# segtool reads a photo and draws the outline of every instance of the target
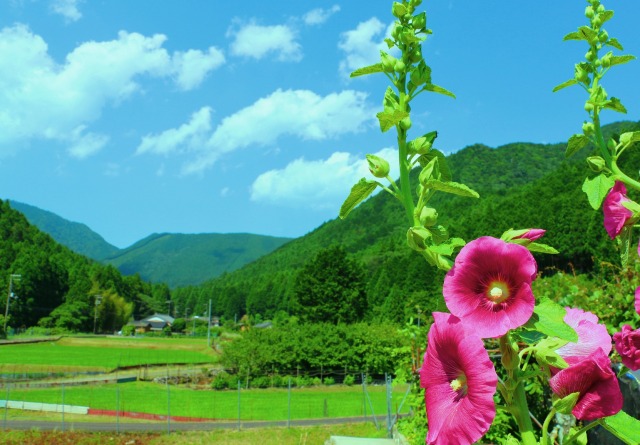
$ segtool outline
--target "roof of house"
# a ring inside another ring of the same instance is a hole
[[[146,322],[148,322],[152,324],[156,323],[173,324],[174,322],[174,318],[169,315],[163,314],[155,314],[153,315],[145,318],[139,321]]]

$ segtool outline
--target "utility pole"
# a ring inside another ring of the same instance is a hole
[[[207,340],[208,345],[209,349],[211,346],[210,337],[211,331],[210,333],[211,325],[211,309],[212,301],[213,300],[209,299],[208,312],[208,321]]]
[[[9,306],[11,298],[16,298],[13,293],[12,284],[13,286],[13,280],[19,281],[21,279],[21,275],[19,274],[10,274],[10,278],[9,287],[7,298],[6,305],[3,330],[5,335],[7,335],[7,330],[6,332],[9,310]]]
[[[95,295],[94,298],[95,298],[94,311],[94,328],[93,332],[94,336],[96,334],[97,320],[97,311],[98,307],[101,303],[102,297],[101,295]]]

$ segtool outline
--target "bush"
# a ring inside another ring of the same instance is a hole
[[[269,388],[271,385],[271,378],[267,376],[259,376],[249,380],[249,386],[253,388]]]
[[[335,379],[332,377],[325,377],[324,380],[324,385],[330,386],[335,384]]]
[[[355,384],[355,377],[352,375],[346,375],[343,381],[343,384],[347,386],[351,386]]]
[[[322,384],[322,380],[318,377],[315,377],[311,378],[311,385],[316,386],[320,386]]]

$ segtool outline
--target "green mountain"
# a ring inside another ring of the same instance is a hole
[[[126,275],[137,273],[144,279],[154,282],[164,282],[172,287],[198,284],[227,272],[233,271],[280,247],[291,239],[249,234],[170,234],[166,233],[151,235],[103,261],[115,266]]]
[[[608,238],[603,228],[602,213],[592,210],[580,186],[589,172],[584,160],[592,148],[587,147],[567,161],[564,156],[566,143],[552,144],[513,143],[495,149],[482,145],[471,146],[447,157],[454,181],[463,182],[480,193],[480,200],[439,193],[431,202],[439,214],[439,222],[449,229],[450,235],[461,237],[468,241],[483,235],[499,236],[510,228],[545,228],[547,232],[543,241],[559,249],[560,255],[536,255],[540,271],[551,273],[557,270],[591,271],[603,262],[616,263],[615,245]],[[427,266],[422,258],[407,247],[405,238],[408,225],[400,204],[387,193],[381,192],[364,202],[344,220],[335,219],[324,224],[303,237],[294,240],[277,250],[238,270],[202,284],[175,290],[172,297],[178,306],[204,303],[201,299],[214,298],[214,312],[231,319],[246,314],[274,317],[281,311],[289,313],[293,306],[295,281],[299,270],[320,251],[338,243],[366,269],[368,315],[370,319],[383,318],[401,321],[421,310],[440,310],[442,273]],[[640,130],[640,123],[621,122],[605,127],[605,134],[619,134],[625,131]],[[640,150],[627,150],[636,158],[628,160],[634,165],[640,165]]]
[[[119,249],[106,241],[99,235],[83,224],[75,222],[69,221],[51,212],[23,203],[15,201],[9,201],[11,207],[25,215],[28,221],[63,245],[80,254],[96,260],[101,260],[112,256],[118,253]]]

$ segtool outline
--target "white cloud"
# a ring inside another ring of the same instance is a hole
[[[140,82],[145,78],[158,77],[175,78],[178,89],[194,89],[208,72],[223,63],[220,52],[212,47],[206,54],[198,51],[170,54],[162,46],[166,40],[165,36],[159,34],[149,37],[136,33],[120,32],[115,40],[99,42],[93,41],[82,43],[67,55],[63,63],[57,63],[49,54],[48,47],[43,38],[33,33],[24,24],[0,29],[0,148],[0,152],[10,150],[33,139],[44,139],[70,143],[69,151],[75,156],[84,157],[100,149],[106,142],[105,137],[85,132],[87,124],[99,118],[105,106],[125,100],[141,88]],[[79,134],[73,132],[78,130],[84,135],[79,139]]]
[[[303,16],[303,20],[306,25],[318,25],[322,24],[328,20],[332,15],[340,11],[340,5],[335,5],[328,9],[317,8],[312,10],[308,12]]]
[[[225,58],[222,52],[214,47],[210,47],[207,53],[197,50],[189,50],[185,52],[176,52],[173,56],[173,62],[176,73],[176,83],[181,90],[191,90],[198,86],[209,72],[224,64]]]
[[[223,119],[211,135],[205,147],[196,160],[187,164],[184,173],[193,173],[201,171],[210,166],[222,155],[248,146],[268,146],[274,144],[281,136],[294,136],[304,140],[323,140],[347,133],[358,132],[368,123],[374,120],[375,110],[366,100],[368,96],[364,93],[350,90],[329,94],[323,97],[309,90],[278,90],[270,95],[260,99],[253,104]]]
[[[203,107],[192,115],[188,123],[184,124],[177,128],[167,130],[157,135],[148,135],[143,137],[141,142],[136,151],[137,154],[149,153],[161,154],[166,155],[176,151],[189,150],[195,150],[204,144],[210,133],[211,129],[211,108],[207,107]]]
[[[51,10],[55,13],[63,16],[67,22],[74,22],[80,19],[82,16],[81,12],[78,9],[78,4],[82,2],[82,0],[52,0],[50,6]]]
[[[296,41],[297,35],[294,29],[289,26],[285,25],[261,26],[254,23],[250,23],[243,26],[236,32],[230,32],[229,35],[233,35],[234,39],[231,45],[231,53],[237,56],[250,57],[256,59],[261,59],[269,54],[276,54],[278,60],[283,61],[298,61],[302,59],[302,54],[301,45]]]
[[[389,52],[388,46],[383,42],[386,35],[385,30],[385,25],[375,17],[367,21],[359,23],[355,29],[347,31],[341,34],[338,47],[346,53],[344,58],[340,63],[340,72],[347,76],[354,70],[377,63],[380,59],[380,49]]]
[[[258,176],[251,186],[251,200],[290,207],[301,208],[308,208],[316,210],[338,209],[347,196],[352,186],[362,177],[374,179],[368,169],[368,165],[364,156],[358,156],[345,152],[335,152],[329,158],[309,161],[302,158],[296,159],[280,170],[270,170]],[[388,160],[391,166],[391,177],[395,177],[399,174],[397,167],[397,149],[385,148],[374,154]]]

